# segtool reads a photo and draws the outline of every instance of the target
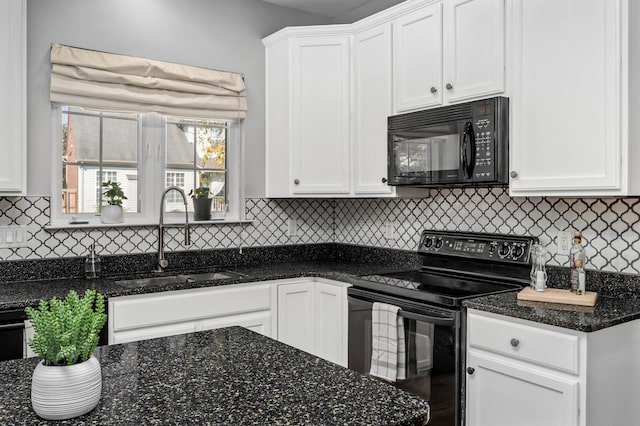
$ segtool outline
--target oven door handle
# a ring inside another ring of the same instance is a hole
[[[451,327],[455,326],[456,322],[455,318],[445,318],[437,317],[410,312],[403,310],[399,310],[398,315],[404,318],[415,320],[420,322],[433,324],[438,326]]]
[[[418,321],[446,327],[454,327],[458,324],[456,317],[446,318],[407,311],[401,308],[398,313],[401,317]],[[372,309],[374,303],[348,296],[348,301],[350,305],[356,305],[365,308]]]
[[[2,331],[6,331],[24,329],[25,327],[24,323],[12,323],[8,324],[0,324],[0,332]]]

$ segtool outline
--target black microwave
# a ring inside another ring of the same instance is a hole
[[[509,111],[508,98],[495,97],[486,99],[392,116],[388,117],[388,184],[398,186],[417,186],[432,187],[455,186],[504,186],[508,184],[508,133]]]

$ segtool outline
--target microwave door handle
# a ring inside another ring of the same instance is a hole
[[[475,156],[476,146],[475,135],[473,130],[473,126],[471,122],[466,122],[464,127],[462,149],[462,162],[464,174],[467,179],[471,179],[473,175],[473,171],[475,163]]]

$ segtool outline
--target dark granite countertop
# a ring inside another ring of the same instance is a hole
[[[475,298],[463,302],[465,307],[551,325],[584,332],[591,332],[595,331],[640,318],[640,295],[631,293],[613,294],[599,294],[596,305],[592,307],[539,302],[523,301],[517,300],[517,292],[509,292],[500,294]]]
[[[87,289],[94,289],[108,297],[112,297],[196,288],[211,287],[242,283],[301,277],[319,277],[348,282],[358,275],[395,271],[408,269],[406,265],[380,265],[333,259],[283,262],[230,266],[223,269],[239,273],[240,277],[220,280],[178,283],[151,287],[127,288],[115,282],[124,278],[137,278],[161,275],[139,274],[93,279],[71,278],[0,283],[0,310],[16,309],[35,305],[42,299],[65,296],[71,288],[82,294]],[[193,273],[220,269],[218,266],[211,269],[195,269],[181,270],[180,273]],[[177,272],[168,272],[163,275],[172,275]]]
[[[30,400],[31,376],[39,358],[0,362],[0,425],[41,425],[54,424],[77,425],[227,425],[281,425],[290,424],[337,425],[425,425],[429,417],[429,406],[425,401],[390,385],[323,360],[309,354],[240,327],[228,328],[96,348],[95,353],[101,364],[103,380],[102,396],[99,405],[87,415],[63,422],[49,422],[38,418],[32,410]]]
[[[226,249],[195,252],[181,252],[167,253],[172,268],[165,275],[199,272],[221,269],[238,272],[243,276],[223,280],[194,282],[130,289],[115,283],[118,279],[154,276],[152,269],[156,259],[154,255],[115,256],[103,258],[103,269],[108,272],[109,277],[93,280],[78,278],[55,278],[83,268],[83,259],[63,259],[36,261],[0,262],[0,310],[18,309],[37,304],[40,299],[65,296],[70,289],[83,293],[88,288],[95,289],[108,297],[120,296],[271,280],[311,276],[350,282],[359,275],[414,269],[419,269],[420,259],[414,252],[399,250],[335,244],[299,245],[246,249],[242,254],[237,250]],[[599,296],[596,306],[592,309],[534,302],[517,302],[515,292],[472,299],[465,302],[467,307],[572,329],[590,332],[640,318],[640,276],[587,271],[588,290],[597,291]],[[568,283],[568,268],[549,267],[548,272],[551,286],[562,288],[562,283]],[[19,277],[29,277],[30,281],[19,281]]]

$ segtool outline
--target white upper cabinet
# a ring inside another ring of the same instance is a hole
[[[401,112],[438,105],[443,102],[442,87],[442,6],[439,2],[432,5],[419,9],[398,18],[393,22],[394,104],[394,112]]]
[[[349,195],[351,190],[350,177],[351,172],[350,153],[350,32],[345,30],[344,26],[322,26],[285,29],[265,39],[266,53],[266,121],[266,196],[271,197],[339,195]]]
[[[629,38],[629,23],[640,22],[640,7],[625,0],[514,0],[509,3],[508,15],[513,77],[511,98],[510,195],[619,196],[640,194],[640,176],[637,164],[640,159],[640,150],[629,143],[629,117],[631,117],[631,135],[635,134],[633,115],[629,107],[629,96],[637,95],[639,88],[633,70],[637,63],[637,41]]]
[[[354,193],[359,194],[393,194],[394,188],[386,185],[387,177],[387,118],[392,112],[392,78],[391,23],[387,22],[380,25],[355,32],[353,40],[354,99],[353,118],[353,171]]]
[[[394,111],[398,113],[445,104],[486,97],[504,92],[505,83],[505,9],[504,0],[446,0],[422,7],[395,19],[393,23],[394,45]]]
[[[291,160],[292,194],[311,194],[316,193],[331,194],[350,193],[349,139],[350,135],[349,90],[350,67],[349,38],[345,35],[321,35],[316,37],[297,37],[291,39],[292,92],[291,127]]]
[[[444,59],[443,64],[444,74],[443,87],[445,102],[456,102],[498,94],[504,92],[505,68],[505,9],[504,0],[445,0],[443,25],[444,31]]]
[[[3,153],[0,157],[0,195],[21,195],[26,193],[26,0],[0,1],[0,149]]]

